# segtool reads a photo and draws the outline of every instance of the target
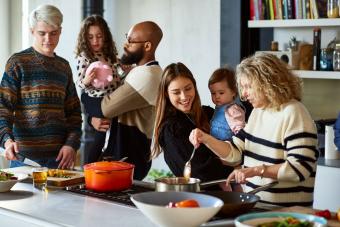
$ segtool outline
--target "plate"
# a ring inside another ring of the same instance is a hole
[[[286,218],[291,217],[298,219],[301,221],[308,221],[313,223],[313,227],[326,227],[327,225],[327,220],[321,217],[320,217],[313,215],[305,214],[290,212],[263,212],[259,213],[252,213],[239,216],[235,219],[235,223],[236,227],[247,227],[256,226],[260,224],[265,223],[282,220]]]

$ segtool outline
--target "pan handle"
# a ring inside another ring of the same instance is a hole
[[[273,182],[266,184],[262,186],[260,186],[246,193],[255,194],[258,192],[265,190],[274,186],[278,184],[280,182],[276,181],[273,181]]]
[[[200,182],[200,187],[203,187],[201,186],[206,187],[211,186],[221,183],[225,183],[226,181],[226,179],[220,179],[218,180],[209,181],[201,183]]]

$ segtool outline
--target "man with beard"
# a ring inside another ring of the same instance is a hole
[[[121,63],[127,65],[136,64],[137,66],[132,69],[125,78],[122,85],[110,94],[105,96],[101,99],[88,97],[85,93],[82,96],[82,100],[85,106],[91,106],[91,109],[86,109],[86,111],[91,117],[91,124],[96,130],[104,132],[110,129],[110,136],[105,155],[109,155],[118,160],[124,157],[129,157],[126,161],[135,165],[134,175],[134,179],[141,180],[146,176],[151,166],[150,155],[150,148],[155,116],[155,111],[154,107],[158,93],[158,88],[161,80],[162,70],[155,58],[155,52],[158,45],[162,38],[162,31],[156,23],[150,21],[147,21],[136,24],[131,28],[126,36],[127,40],[124,46],[124,53],[121,59]],[[112,119],[111,126],[104,118]]]

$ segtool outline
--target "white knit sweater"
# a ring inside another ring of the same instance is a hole
[[[233,137],[232,144],[232,151],[225,160],[231,162],[235,162],[240,160],[242,155],[244,155],[244,167],[251,167],[264,165],[282,164],[278,172],[277,177],[279,181],[278,185],[265,191],[257,193],[261,198],[262,202],[281,206],[300,205],[308,206],[312,205],[316,167],[316,161],[318,157],[317,144],[317,131],[313,120],[303,104],[295,100],[282,105],[279,111],[255,108],[252,112],[246,126],[240,133]],[[259,186],[273,181],[273,179],[267,178],[254,177],[249,178],[244,190],[249,191]]]

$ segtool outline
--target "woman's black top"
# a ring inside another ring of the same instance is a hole
[[[164,153],[164,157],[165,161],[175,176],[183,176],[183,171],[185,164],[189,159],[193,151],[193,146],[188,139],[191,131],[196,128],[194,123],[190,116],[180,111],[176,111],[176,112],[167,117],[160,131],[159,140],[160,145]],[[219,158],[209,149],[205,145],[201,144],[197,150],[191,162],[191,177],[198,178],[202,181],[209,181],[219,179],[226,179],[233,170],[233,168],[228,166],[223,165]],[[210,118],[211,109],[203,108],[204,113]]]

